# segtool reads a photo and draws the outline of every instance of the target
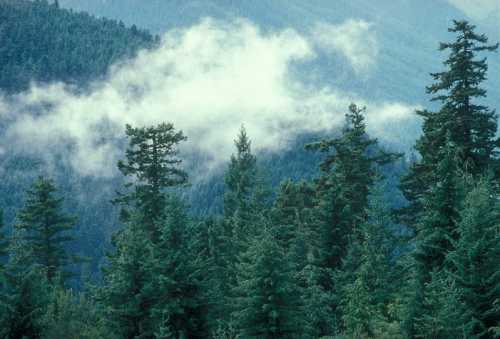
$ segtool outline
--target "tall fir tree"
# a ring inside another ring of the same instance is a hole
[[[420,221],[417,225],[417,232],[414,255],[416,260],[417,267],[420,273],[420,277],[425,283],[427,280],[427,274],[433,271],[439,271],[443,266],[446,255],[452,248],[452,239],[456,237],[456,222],[459,218],[458,209],[460,204],[461,196],[459,185],[461,175],[458,163],[458,153],[456,147],[448,137],[448,141],[438,152],[440,159],[433,174],[436,183],[427,193],[423,202],[423,212]]]
[[[394,228],[390,209],[383,200],[383,185],[379,183],[370,189],[370,200],[367,212],[367,220],[362,223],[357,230],[358,236],[352,237],[349,254],[344,261],[343,270],[337,275],[345,285],[341,287],[341,316],[343,320],[343,327],[347,335],[354,338],[363,337],[377,337],[385,333],[389,334],[390,323],[395,321],[391,316],[388,309],[396,291],[393,256],[396,249],[396,242],[393,232]]]
[[[346,119],[346,123],[341,136],[337,138],[329,139],[306,145],[307,149],[318,150],[326,155],[320,166],[322,174],[317,181],[317,222],[320,228],[320,237],[324,242],[321,247],[323,254],[324,266],[330,269],[340,269],[342,258],[346,255],[349,239],[357,225],[361,224],[366,218],[369,191],[375,180],[377,173],[377,166],[385,165],[395,160],[400,155],[383,152],[378,146],[377,140],[369,138],[366,132],[366,126],[363,114],[365,108],[358,108],[355,104],[351,104]]]
[[[162,317],[170,314],[173,318],[185,310],[178,305],[170,305],[164,296],[171,296],[173,290],[179,294],[179,300],[184,303],[183,294],[189,295],[192,285],[177,283],[169,265],[188,265],[192,257],[187,256],[182,243],[175,247],[166,240],[166,230],[174,230],[180,234],[184,234],[180,228],[187,225],[165,224],[166,218],[177,209],[169,202],[169,193],[165,190],[184,184],[187,180],[187,175],[180,167],[181,161],[178,157],[178,144],[186,139],[181,132],[174,129],[173,124],[162,124],[151,127],[135,128],[127,125],[126,133],[129,138],[129,147],[126,151],[126,160],[118,162],[118,167],[124,175],[132,177],[134,181],[126,185],[129,193],[120,193],[115,201],[122,206],[122,219],[125,223],[125,228],[117,234],[114,244],[116,251],[109,256],[110,260],[105,272],[105,282],[101,297],[117,329],[127,338],[152,338],[156,336],[165,337],[171,330],[178,335],[185,328],[167,326],[169,320]],[[178,260],[171,264],[167,261],[163,267],[163,257]]]
[[[297,282],[302,306],[301,316],[304,322],[304,327],[301,335],[305,338],[315,338],[334,334],[331,303],[333,302],[331,293],[327,291],[320,284],[322,269],[318,249],[320,242],[319,236],[312,216],[315,204],[314,186],[306,182],[295,183],[290,180],[285,180],[281,185],[270,215],[272,226],[271,230],[279,243],[285,251],[287,261],[292,265],[294,278]]]
[[[440,161],[440,149],[449,141],[454,144],[457,149],[461,170],[476,175],[485,174],[490,167],[495,173],[496,179],[500,178],[500,170],[497,147],[500,146],[500,139],[496,138],[497,124],[497,117],[494,111],[483,105],[480,100],[486,96],[486,91],[481,84],[486,80],[488,68],[486,58],[477,58],[478,53],[495,51],[499,45],[487,45],[488,40],[485,35],[475,33],[475,26],[470,24],[466,21],[455,21],[449,31],[457,35],[455,41],[448,43],[441,43],[440,51],[450,50],[450,54],[444,62],[445,71],[430,74],[436,82],[427,87],[427,93],[432,95],[432,101],[438,101],[441,105],[438,111],[433,112],[426,110],[416,112],[423,120],[423,134],[417,141],[415,148],[422,158],[412,166],[409,173],[402,179],[401,186],[403,192],[410,204],[400,211],[404,221],[408,224],[414,226],[423,210],[423,201],[427,193],[436,183],[439,179],[434,174]]]
[[[464,339],[473,338],[473,329],[474,325],[471,326],[472,316],[471,312],[467,308],[463,301],[463,290],[458,287],[455,282],[442,271],[435,271],[430,273],[429,281],[425,283],[424,292],[423,305],[424,311],[414,321],[414,336],[417,338],[460,338]]]
[[[181,160],[177,157],[179,143],[187,139],[181,131],[176,131],[172,124],[163,123],[156,126],[135,128],[129,125],[126,126],[126,134],[129,140],[129,146],[126,152],[126,160],[118,162],[118,168],[124,176],[131,177],[134,181],[125,185],[132,188],[131,192],[119,194],[115,202],[123,206],[123,215],[126,221],[128,207],[140,213],[144,226],[150,234],[152,240],[156,241],[159,235],[154,223],[161,218],[164,211],[165,201],[164,189],[184,184],[187,180],[187,174],[179,167]]]
[[[108,256],[108,264],[103,269],[103,285],[98,294],[100,301],[105,307],[109,319],[114,330],[120,337],[130,339],[139,337],[144,338],[152,338],[155,330],[155,325],[152,321],[152,306],[154,299],[152,288],[154,269],[154,251],[148,233],[143,227],[140,217],[130,215],[124,229],[114,235],[112,241],[114,249]]]
[[[156,333],[156,338],[208,338],[206,323],[207,301],[204,294],[204,281],[206,277],[204,271],[206,263],[203,253],[196,252],[200,247],[194,242],[198,239],[197,228],[193,228],[185,212],[185,208],[179,199],[171,196],[167,201],[166,211],[163,219],[159,221],[160,235],[159,243],[155,247],[155,256],[154,260],[152,292],[154,296],[154,305],[152,311],[153,316],[158,327]]]
[[[37,263],[33,254],[33,247],[28,244],[26,240],[26,231],[22,229],[14,229],[8,250],[9,254],[9,260],[2,275],[2,282],[0,286],[0,337],[5,338],[19,339],[28,338],[40,338],[42,330],[39,322],[48,303],[49,292],[51,288],[47,278],[45,267]]]
[[[453,241],[453,250],[448,253],[446,260],[448,265],[447,273],[461,291],[462,300],[465,305],[467,312],[471,314],[471,318],[464,324],[470,331],[468,338],[493,338],[493,328],[498,325],[500,317],[500,311],[497,304],[500,299],[500,276],[499,272],[500,262],[500,198],[493,186],[493,180],[481,178],[474,186],[467,195],[460,214],[460,221],[458,225],[458,239]]]
[[[223,236],[219,240],[225,241],[224,252],[225,273],[220,278],[226,280],[219,283],[229,288],[224,303],[228,306],[224,316],[225,327],[232,326],[229,318],[233,304],[233,289],[237,283],[237,266],[242,253],[246,251],[249,244],[256,235],[258,235],[266,217],[266,196],[261,174],[259,172],[256,156],[252,153],[251,142],[243,125],[235,141],[236,152],[231,156],[228,168],[225,174],[224,210],[224,223],[219,233]]]
[[[299,337],[302,329],[301,322],[301,306],[298,294],[298,287],[293,276],[293,269],[287,259],[283,248],[268,229],[264,229],[259,236],[253,238],[247,249],[241,256],[237,272],[237,285],[235,289],[234,311],[235,325],[241,337],[248,338],[290,338]]]
[[[47,280],[52,283],[57,276],[60,276],[63,280],[72,275],[68,266],[77,259],[70,255],[65,247],[68,242],[75,240],[69,233],[72,229],[76,221],[74,217],[63,213],[62,208],[63,198],[56,197],[56,188],[52,180],[40,177],[35,182],[30,190],[28,190],[25,205],[19,212],[17,216],[19,222],[14,227],[24,230],[23,239],[30,248],[35,261],[45,269]]]

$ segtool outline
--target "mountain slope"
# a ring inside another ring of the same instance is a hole
[[[10,93],[26,89],[31,81],[42,82],[60,81],[81,85],[105,74],[110,66],[121,59],[131,57],[141,48],[151,47],[154,43],[154,37],[150,34],[134,27],[126,28],[123,23],[106,19],[97,19],[85,13],[78,13],[57,8],[54,4],[48,5],[47,1],[0,0],[0,89]]]

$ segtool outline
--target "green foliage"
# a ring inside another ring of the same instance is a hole
[[[340,281],[344,283],[341,294],[342,298],[341,303],[342,317],[346,333],[349,337],[377,337],[376,334],[391,321],[388,307],[395,291],[391,286],[392,278],[394,278],[392,257],[395,249],[395,241],[391,232],[393,224],[391,218],[390,210],[384,203],[382,199],[382,186],[371,189],[371,197],[367,214],[367,220],[359,227],[357,236],[353,237],[349,254],[344,263]]]
[[[416,246],[415,255],[422,280],[426,281],[426,274],[442,268],[446,255],[452,248],[451,241],[456,235],[456,222],[459,218],[458,211],[460,201],[458,163],[457,153],[454,146],[450,142],[443,147],[440,160],[433,175],[435,177],[436,185],[432,187],[426,195],[423,201],[423,209],[421,221],[417,226]]]
[[[15,231],[9,246],[9,260],[2,274],[2,278],[0,288],[0,337],[5,338],[40,338],[41,329],[40,318],[48,302],[48,291],[50,287],[43,267],[34,263],[33,259],[32,250],[23,239],[24,235],[24,231],[19,229]]]
[[[3,267],[4,261],[8,253],[8,249],[9,243],[5,233],[5,228],[3,214],[3,210],[0,209],[0,274],[1,274]]]
[[[441,102],[441,107],[435,112],[424,110],[416,113],[423,118],[423,134],[417,141],[415,146],[421,157],[420,161],[416,162],[402,181],[401,186],[403,192],[410,204],[401,211],[404,216],[404,222],[414,226],[423,210],[423,200],[428,192],[440,179],[434,175],[442,157],[441,150],[450,141],[456,149],[459,159],[457,163],[462,171],[471,173],[475,175],[484,174],[490,167],[495,169],[498,178],[498,163],[496,147],[500,146],[500,141],[495,136],[497,129],[497,118],[495,112],[480,103],[480,99],[486,96],[486,92],[481,86],[486,77],[487,65],[485,58],[478,59],[476,55],[484,51],[495,51],[499,45],[487,46],[487,37],[474,32],[476,27],[465,21],[454,21],[453,27],[448,30],[456,35],[455,41],[441,44],[440,50],[450,50],[450,54],[444,62],[446,69],[441,72],[431,74],[436,82],[427,88],[427,92],[433,96],[431,100]]]
[[[68,234],[72,229],[75,223],[75,218],[62,213],[62,207],[63,199],[55,196],[57,191],[52,180],[39,177],[28,192],[24,208],[19,211],[18,216],[19,223],[15,226],[24,231],[22,239],[30,249],[34,261],[43,267],[46,272],[47,280],[52,283],[58,274],[63,280],[72,274],[68,270],[68,265],[74,262],[75,258],[69,255],[65,247],[66,243],[74,239]]]
[[[381,151],[377,145],[377,140],[368,137],[362,109],[358,108],[355,104],[351,104],[346,119],[346,124],[340,137],[325,140],[305,146],[309,149],[316,150],[327,154],[320,166],[322,173],[317,182],[317,222],[320,226],[320,237],[324,243],[320,246],[323,252],[325,268],[335,269],[340,267],[342,258],[347,252],[349,238],[353,233],[355,226],[366,219],[366,208],[368,204],[368,194],[377,174],[377,167],[394,161],[399,155]]]
[[[462,301],[463,295],[463,291],[457,287],[453,280],[448,278],[441,272],[432,272],[430,282],[426,283],[424,290],[425,297],[423,303],[423,307],[425,311],[416,321],[415,325],[417,338],[474,338],[472,334],[472,329],[475,325],[470,324],[473,320],[470,312]]]
[[[462,208],[460,222],[458,226],[458,239],[453,242],[455,248],[447,256],[450,278],[454,280],[457,287],[461,292],[461,300],[472,317],[463,325],[472,330],[468,337],[487,338],[491,335],[489,331],[497,325],[500,318],[500,311],[497,304],[500,299],[500,276],[499,272],[500,264],[500,205],[499,196],[494,190],[491,180],[482,179],[469,192]]]
[[[235,325],[241,336],[252,338],[287,338],[300,337],[301,330],[300,301],[298,294],[298,286],[294,280],[292,266],[286,259],[285,253],[269,230],[264,229],[260,235],[252,239],[248,249],[241,255],[239,264],[237,266],[237,285],[235,289],[234,311]]]
[[[115,333],[110,330],[102,311],[88,296],[57,287],[50,292],[50,301],[45,308],[38,322],[41,329],[41,338],[46,339],[60,338],[73,339],[98,339],[105,338],[109,339],[118,338]]]
[[[197,235],[190,232],[190,224],[183,205],[177,198],[171,196],[166,205],[165,216],[159,223],[160,239],[154,248],[154,263],[152,269],[153,278],[152,287],[153,301],[152,314],[154,323],[159,325],[159,329],[156,333],[156,338],[167,338],[204,337],[206,329],[206,306],[207,302],[203,297],[203,271],[205,264],[200,252],[196,252],[195,240]]]
[[[113,237],[114,252],[108,255],[109,262],[104,271],[104,280],[102,289],[100,293],[100,300],[105,305],[105,309],[114,330],[123,338],[132,338],[141,334],[151,336],[154,330],[154,326],[151,322],[152,286],[152,279],[154,258],[153,249],[147,233],[138,221],[130,220],[125,228]]]
[[[181,131],[175,131],[172,124],[161,123],[157,126],[137,128],[127,125],[126,134],[129,139],[129,146],[126,152],[126,161],[118,161],[118,167],[124,176],[129,176],[135,181],[126,185],[127,188],[133,186],[132,192],[119,195],[115,202],[124,205],[124,216],[126,221],[127,213],[126,208],[131,204],[133,209],[140,213],[143,222],[153,241],[157,240],[159,235],[155,224],[161,217],[165,207],[165,196],[164,189],[184,184],[187,179],[187,175],[179,166],[181,160],[177,158],[179,143],[186,140]]]

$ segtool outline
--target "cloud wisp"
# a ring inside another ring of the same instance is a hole
[[[142,52],[134,59],[113,67],[107,79],[96,83],[84,94],[60,83],[44,86],[35,85],[28,91],[8,100],[0,100],[0,116],[6,116],[9,122],[2,142],[12,145],[10,150],[44,155],[48,161],[64,158],[79,174],[97,176],[114,176],[116,160],[122,156],[122,141],[125,123],[137,126],[156,124],[165,121],[171,122],[188,136],[188,142],[183,146],[186,152],[203,152],[208,158],[207,167],[217,166],[227,160],[233,149],[233,140],[241,124],[245,125],[256,149],[276,150],[284,145],[283,141],[300,133],[330,130],[343,122],[343,117],[349,103],[355,101],[368,106],[368,119],[374,134],[384,138],[383,126],[386,121],[404,121],[412,118],[413,107],[402,103],[370,103],[354,94],[344,93],[333,88],[303,83],[294,66],[314,61],[317,46],[307,38],[292,30],[264,33],[251,22],[240,20],[228,23],[207,19],[188,29],[167,32],[157,49]],[[349,47],[344,46],[354,33],[346,26],[336,27],[335,48],[346,54],[358,52],[360,45]],[[354,68],[363,68],[367,60],[351,59]],[[364,24],[357,24],[360,30],[367,28]]]
[[[379,53],[379,45],[375,31],[372,23],[362,20],[350,19],[339,25],[335,25],[327,23],[319,23],[315,25],[312,31],[312,36],[315,43],[318,47],[332,53],[339,53],[346,58],[354,70],[359,75],[363,75],[368,73],[376,64],[376,60]]]

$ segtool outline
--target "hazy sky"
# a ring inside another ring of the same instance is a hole
[[[471,17],[478,20],[486,19],[492,15],[497,16],[500,20],[500,0],[448,0],[448,1]],[[500,21],[498,24],[500,30]]]

